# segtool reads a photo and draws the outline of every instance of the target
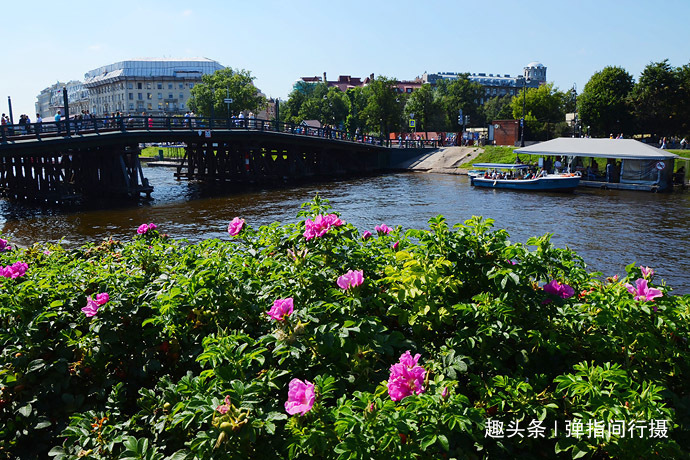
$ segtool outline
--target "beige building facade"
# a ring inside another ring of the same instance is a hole
[[[119,112],[132,115],[144,113],[159,116],[181,115],[190,109],[188,104],[193,87],[202,82],[202,75],[211,74],[223,68],[218,62],[205,58],[172,59],[150,58],[117,62],[85,73],[84,87],[88,89],[90,112],[99,116]]]

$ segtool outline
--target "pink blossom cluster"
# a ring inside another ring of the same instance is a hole
[[[7,278],[16,278],[24,275],[28,268],[28,264],[23,262],[15,262],[14,264],[3,267],[0,267],[0,275]]]
[[[231,407],[231,403],[229,395],[227,395],[224,400],[224,404],[219,405],[216,409],[219,413],[224,415],[225,414],[229,411]]]
[[[12,247],[9,245],[7,240],[0,238],[0,252],[3,252],[12,250]]]
[[[556,280],[552,280],[552,281],[543,286],[543,290],[548,293],[561,298],[566,299],[571,297],[575,294],[575,290],[570,286],[564,283],[561,283]],[[546,299],[543,303],[548,303],[552,300]]]
[[[294,301],[292,297],[287,298],[275,300],[273,306],[267,313],[271,318],[277,321],[282,321],[284,320],[293,313],[294,307],[293,305]]]
[[[228,232],[230,236],[237,236],[241,231],[244,225],[245,221],[245,220],[238,217],[236,217],[229,223],[228,228]]]
[[[390,398],[394,401],[399,401],[413,394],[422,394],[425,390],[424,385],[424,381],[426,374],[426,370],[417,364],[421,354],[417,354],[413,357],[408,349],[399,359],[399,363],[392,365],[390,369],[390,374],[387,386]]]
[[[361,270],[356,271],[350,270],[345,274],[341,276],[337,279],[337,285],[343,290],[347,290],[359,286],[363,283],[363,271]]]
[[[382,224],[378,226],[375,226],[375,231],[380,235],[388,234],[393,230],[385,224]]]
[[[109,301],[109,295],[104,292],[96,295],[95,301],[90,295],[87,299],[87,305],[80,310],[88,317],[92,317],[96,315],[99,307],[105,304]]]
[[[317,215],[314,220],[308,219],[305,222],[305,231],[303,234],[306,240],[310,240],[316,237],[321,237],[332,227],[337,227],[342,225],[344,223],[334,214],[327,215]]]
[[[151,224],[143,224],[138,227],[137,232],[137,233],[142,235],[147,233],[148,231],[152,231],[156,229],[157,225],[153,223],[149,223]]]
[[[624,284],[629,293],[633,294],[636,301],[653,301],[654,298],[659,297],[663,295],[660,289],[652,288],[648,287],[648,282],[645,278],[640,278],[636,280],[636,285],[634,286],[628,283]]]
[[[307,380],[303,381],[299,379],[295,378],[289,383],[288,399],[285,403],[285,410],[291,415],[297,414],[304,415],[311,410],[315,401],[315,385]]]

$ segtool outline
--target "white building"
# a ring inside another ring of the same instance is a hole
[[[523,69],[523,75],[511,76],[508,74],[499,74],[473,73],[468,75],[468,80],[481,84],[484,88],[484,93],[485,97],[479,102],[482,103],[489,99],[497,96],[514,95],[518,94],[523,87],[530,88],[534,88],[538,87],[546,82],[546,72],[547,68],[542,64],[537,61],[528,63]],[[422,77],[423,82],[434,84],[439,80],[457,80],[462,73],[448,72],[441,72],[433,74],[429,74],[425,72]]]
[[[36,113],[40,113],[43,118],[52,118],[59,109],[64,115],[64,101],[63,90],[67,91],[70,114],[76,114],[89,109],[89,105],[88,90],[85,89],[81,81],[73,80],[67,83],[58,82],[42,90],[37,97],[37,101],[35,104]],[[33,114],[28,114],[30,115],[33,120]]]
[[[184,114],[187,110],[192,88],[201,81],[202,75],[211,74],[225,67],[215,61],[205,58],[170,59],[160,58],[147,58],[119,62],[98,68],[86,73],[84,85],[89,91],[90,111],[99,116],[116,112],[139,114],[143,112],[155,115],[167,115]]]

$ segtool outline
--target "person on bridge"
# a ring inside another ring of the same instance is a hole
[[[54,118],[57,129],[58,135],[62,134],[61,133],[61,112],[62,111],[58,110]]]

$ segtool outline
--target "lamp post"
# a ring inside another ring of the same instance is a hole
[[[10,120],[10,124],[12,125],[14,124],[13,119],[13,114],[12,107],[11,98],[12,97],[8,96],[8,104]]]
[[[575,84],[574,84],[571,90],[571,96],[574,103],[574,117],[572,122],[573,126],[572,137],[576,137],[576,130],[578,122],[577,109],[577,95],[576,88]]]
[[[520,146],[523,147],[525,146],[524,141],[525,119],[526,97],[526,86],[527,80],[523,78],[523,103],[521,123],[521,139]]]

